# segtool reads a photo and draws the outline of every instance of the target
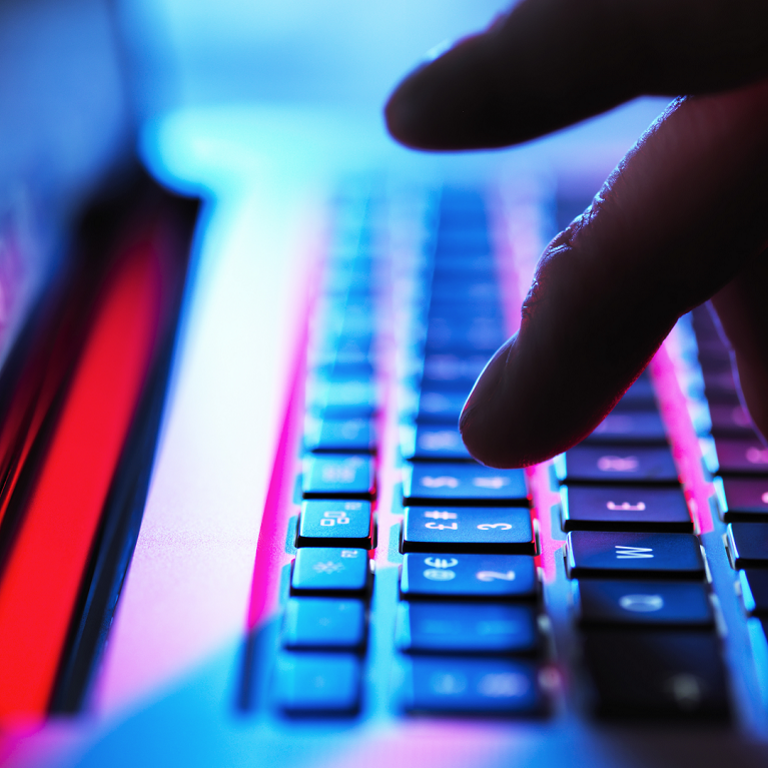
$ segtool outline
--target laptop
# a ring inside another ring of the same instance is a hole
[[[515,329],[537,257],[550,238],[585,208],[605,175],[661,107],[651,99],[520,149],[474,156],[422,156],[397,148],[386,137],[372,101],[312,91],[335,71],[327,58],[346,33],[310,51],[292,73],[284,67],[307,42],[271,49],[279,74],[236,82],[238,34],[258,27],[264,41],[283,39],[289,16],[221,4],[214,17],[174,6],[39,1],[4,5],[4,32],[15,47],[2,80],[21,84],[5,111],[20,116],[7,143],[0,279],[4,298],[0,609],[3,760],[8,766],[534,766],[762,765],[767,757],[766,453],[741,409],[726,346],[706,306],[681,319],[647,370],[591,437],[551,462],[524,470],[496,470],[474,463],[459,439],[456,416],[484,361]],[[400,25],[376,8],[359,16],[341,5],[337,16],[371,37]],[[371,73],[372,81],[405,69],[406,46]],[[452,34],[482,20],[457,6]],[[222,57],[214,76],[201,65],[217,39]],[[45,95],[46,120],[35,110],[30,91]]]

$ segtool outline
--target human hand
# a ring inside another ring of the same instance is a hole
[[[468,38],[403,80],[386,107],[387,126],[394,137],[412,148],[447,150],[497,147],[524,141],[611,108],[640,94],[688,94],[674,101],[615,169],[587,211],[549,244],[538,265],[534,282],[524,303],[520,331],[498,351],[474,387],[460,420],[467,448],[482,462],[497,467],[525,466],[548,458],[572,446],[592,431],[641,372],[681,314],[711,298],[734,351],[743,394],[756,426],[768,436],[768,78],[768,3],[753,0],[631,0],[523,0],[485,32]]]

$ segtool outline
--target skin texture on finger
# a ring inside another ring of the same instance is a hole
[[[594,429],[643,369],[678,318],[725,287],[768,243],[768,185],[764,184],[768,168],[768,81],[726,94],[677,100],[643,137],[612,174],[590,208],[550,243],[537,267],[534,283],[525,301],[520,332],[500,350],[482,374],[468,400],[461,421],[462,434],[471,453],[485,464],[500,467],[523,466],[542,461],[574,445]]]
[[[391,97],[384,111],[389,130],[398,141],[410,147],[433,150],[450,150],[498,147],[518,143],[600,113],[641,94],[701,94],[736,87],[768,76],[768,3],[757,0],[523,0],[484,33],[465,38],[445,54],[407,76]]]
[[[748,260],[737,276],[711,299],[736,358],[739,380],[743,395],[754,423],[764,436],[768,435],[768,252],[764,252],[755,258]]]

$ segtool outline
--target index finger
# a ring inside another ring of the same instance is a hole
[[[523,0],[485,32],[467,38],[433,62],[416,70],[400,84],[385,107],[389,131],[398,141],[415,148],[445,150],[503,146],[524,141],[604,111],[641,94],[670,95],[704,93],[735,87],[768,76],[768,4],[757,0],[624,0],[616,3],[603,0]]]
[[[589,210],[552,241],[539,264],[534,283],[525,302],[521,329],[488,364],[471,394],[461,420],[462,435],[471,453],[484,463],[500,467],[523,466],[541,461],[572,446],[595,428],[646,365],[680,315],[713,296],[768,246],[768,186],[764,182],[768,168],[768,152],[764,146],[768,128],[768,85],[768,81],[724,95],[679,99],[636,145],[606,183]]]

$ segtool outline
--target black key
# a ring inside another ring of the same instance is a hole
[[[750,416],[740,403],[738,405],[716,404],[710,404],[709,409],[711,421],[711,433],[717,437],[729,437],[754,438],[755,432]]]
[[[733,567],[738,569],[749,567],[768,567],[768,523],[754,523],[736,522],[728,525],[727,532],[727,539],[728,551]]]
[[[744,607],[749,614],[763,617],[768,616],[768,570],[748,568],[739,572],[739,583]]]
[[[665,445],[667,441],[665,427],[657,410],[638,410],[634,411],[611,412],[603,421],[583,442],[591,444],[609,445],[632,444],[650,445],[654,444]]]
[[[715,437],[713,441],[705,442],[704,459],[708,469],[714,474],[726,475],[730,474],[741,475],[764,475],[768,478],[768,450],[756,436],[752,439],[738,438],[727,438]]]
[[[370,578],[370,568],[366,549],[304,548],[298,550],[293,566],[291,577],[291,588],[294,593],[361,593],[367,590]]]
[[[372,548],[373,538],[373,526],[370,502],[360,501],[325,500],[303,502],[299,520],[297,540],[297,546],[326,546]]]
[[[490,604],[403,602],[398,605],[396,632],[396,645],[402,651],[412,653],[442,653],[523,654],[536,652],[539,644],[535,613],[531,606]]]
[[[585,625],[631,625],[707,627],[714,625],[714,615],[706,588],[702,583],[582,580],[576,584],[576,602],[579,621]]]
[[[275,695],[277,707],[287,714],[302,715],[353,715],[359,710],[361,673],[359,658],[352,654],[332,653],[283,652],[277,658]]]
[[[371,499],[375,494],[375,482],[373,462],[370,456],[350,455],[321,455],[312,456],[305,462],[302,490],[304,498],[350,498]]]
[[[568,534],[566,564],[570,578],[593,577],[609,577],[634,576],[648,578],[696,579],[704,577],[704,565],[699,542],[694,535],[685,534],[653,533],[618,533],[575,531]]]
[[[370,419],[348,419],[344,420],[325,420],[312,423],[305,438],[305,442],[307,449],[313,452],[323,453],[328,452],[335,453],[357,453],[374,452],[376,448],[376,438],[373,423]]]
[[[474,505],[528,505],[528,492],[524,471],[520,469],[501,470],[483,466],[476,462],[458,463],[434,463],[420,462],[404,467],[403,488],[404,504]]]
[[[594,683],[597,714],[607,717],[645,717],[665,719],[670,717],[723,718],[728,715],[728,701],[725,674],[716,633],[679,630],[630,631],[626,630],[592,630],[584,634],[584,660]]]
[[[521,660],[436,657],[413,657],[409,665],[404,708],[410,712],[454,715],[458,714],[508,716],[541,714],[545,708],[545,701],[538,679],[538,667],[534,663]]]
[[[358,600],[317,597],[292,597],[287,601],[282,634],[283,646],[294,649],[361,650],[365,643],[365,605]]]
[[[504,600],[509,599],[534,599],[537,593],[537,580],[534,559],[526,555],[429,554],[405,554],[403,562],[400,586],[401,595],[407,599],[423,597],[433,598],[460,598]]]
[[[768,478],[737,478],[728,477],[714,479],[714,485],[721,517],[725,522],[742,521],[768,520]]]
[[[566,486],[561,489],[563,530],[644,531],[659,531],[693,533],[693,525],[684,494],[680,488],[661,488],[650,486],[575,486]]]
[[[454,507],[441,509],[433,507],[407,507],[403,527],[402,550],[406,552],[466,552],[520,554],[535,554],[536,547],[528,508],[480,507]]]
[[[474,462],[463,442],[456,424],[449,425],[417,424],[414,427],[402,427],[402,455],[408,460],[417,460],[469,461]]]
[[[555,470],[560,481],[565,484],[578,483],[637,483],[678,484],[678,473],[670,449],[666,447],[651,447],[647,446],[625,447],[598,446],[582,444],[555,458]]]

